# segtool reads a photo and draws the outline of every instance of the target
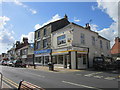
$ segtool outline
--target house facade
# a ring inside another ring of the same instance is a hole
[[[51,46],[51,33],[59,29],[64,27],[69,24],[69,20],[68,22],[67,17],[66,15],[65,17],[61,19],[50,23],[46,25],[35,31],[35,37],[34,41],[35,45],[34,47],[34,51],[35,59],[34,57],[35,64],[46,65],[47,65],[50,60],[51,62],[51,55],[52,51]]]
[[[106,56],[110,56],[110,41],[104,38],[97,33],[93,31],[90,30],[90,27],[87,23],[86,27],[83,27],[78,25],[74,23],[70,23],[70,24],[54,32],[53,31],[51,35],[52,53],[52,59],[54,64],[60,65],[65,68],[80,69],[84,69],[90,67],[92,67],[93,63],[93,58],[99,56],[103,55]]]

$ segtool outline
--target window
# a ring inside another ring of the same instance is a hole
[[[38,41],[37,44],[36,49],[40,49],[40,41]]]
[[[103,48],[102,44],[102,40],[100,40],[100,48]]]
[[[83,64],[86,64],[86,55],[83,55]]]
[[[47,39],[43,40],[43,48],[46,48],[47,46]]]
[[[44,32],[44,36],[48,35],[47,34],[47,31],[45,27]]]
[[[81,40],[81,44],[85,44],[85,36],[82,32],[81,34],[81,38],[80,36]]]
[[[38,38],[40,38],[40,31],[38,31],[38,32],[37,35],[38,33]]]
[[[96,37],[92,36],[92,45],[95,45],[95,38]]]
[[[66,36],[64,35],[60,35],[62,36],[58,36],[57,39],[57,45],[63,44],[66,43]]]
[[[106,44],[106,48],[109,49],[109,45],[107,41]]]

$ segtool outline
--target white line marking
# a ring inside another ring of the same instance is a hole
[[[31,73],[27,73],[33,75],[44,78],[45,76],[35,74]]]
[[[96,78],[102,78],[104,76],[93,76]]]
[[[103,90],[95,87],[89,86],[88,86],[80,84],[73,83],[71,82],[63,81],[61,82],[69,84],[82,87],[95,89],[99,90]]]
[[[107,77],[103,79],[111,80],[114,80],[116,78],[112,77]]]
[[[93,76],[97,74],[104,73],[102,72],[94,72],[96,73],[87,74],[83,76],[89,77]]]

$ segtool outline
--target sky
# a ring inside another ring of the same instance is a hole
[[[102,36],[106,38],[111,41],[111,47],[114,43],[114,38],[118,36],[118,0],[114,0],[114,2],[111,1],[113,0],[109,0],[109,2],[106,2],[102,0],[96,0],[96,2],[23,2],[16,0],[12,0],[12,2],[0,2],[0,46],[0,53],[6,52],[8,50],[12,47],[16,40],[17,41],[22,41],[23,36],[24,37],[28,37],[30,43],[34,41],[34,31],[43,26],[53,21],[58,20],[64,17],[64,16],[66,13],[70,22],[73,22],[82,26],[85,26],[86,23],[90,23],[91,29],[92,30],[99,33]],[[88,21],[92,20],[91,21],[91,22]]]

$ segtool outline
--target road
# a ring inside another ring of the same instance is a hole
[[[23,80],[27,81],[31,83],[47,89],[51,89],[70,88],[68,89],[73,88],[81,89],[85,88],[91,90],[105,90],[106,88],[109,89],[119,90],[114,88],[118,88],[118,74],[110,72],[96,71],[87,70],[83,70],[75,72],[60,73],[58,72],[49,72],[37,70],[30,69],[24,68],[19,68],[4,66],[0,66],[1,69],[2,67],[2,72],[4,76],[3,80],[13,88],[17,88],[20,81]]]

